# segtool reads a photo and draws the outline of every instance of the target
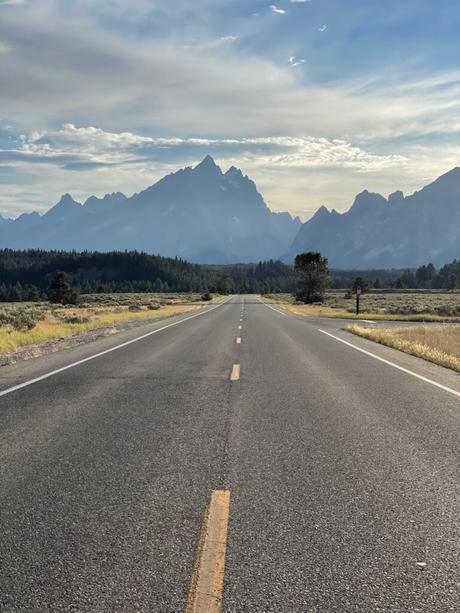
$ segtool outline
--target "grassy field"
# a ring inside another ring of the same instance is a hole
[[[103,327],[112,326],[121,322],[162,318],[198,309],[207,304],[221,300],[221,297],[215,297],[212,302],[203,302],[199,294],[100,294],[83,296],[79,306],[58,306],[47,303],[4,303],[0,305],[0,354],[4,354],[14,352],[24,347],[62,338]]]
[[[359,319],[389,320],[402,321],[460,321],[460,292],[433,292],[376,292],[366,294],[361,297],[361,311]],[[327,292],[324,302],[320,304],[309,305],[297,304],[291,294],[273,294],[263,297],[277,303],[294,313],[307,316],[316,316],[355,319],[355,297],[348,297],[346,292]]]
[[[365,338],[410,354],[460,372],[460,326],[441,325],[383,328],[367,328],[354,324],[345,328],[351,332]]]

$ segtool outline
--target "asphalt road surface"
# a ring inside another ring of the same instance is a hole
[[[234,297],[220,306],[158,322],[83,346],[0,369],[0,611],[183,612],[186,608],[204,515],[214,490],[229,492],[230,500],[222,612],[392,612],[458,612],[460,608],[460,470],[460,378],[457,374],[342,332],[341,322],[287,315],[253,297]]]

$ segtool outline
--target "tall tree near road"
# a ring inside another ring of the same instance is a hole
[[[64,272],[57,272],[51,282],[47,292],[50,302],[64,304],[77,304],[79,299],[79,293],[77,289],[71,286],[69,276]]]
[[[322,301],[324,299],[325,291],[329,284],[328,259],[321,256],[320,252],[307,252],[296,255],[294,269],[296,274],[297,284],[297,288],[296,299],[306,303],[310,303]]]

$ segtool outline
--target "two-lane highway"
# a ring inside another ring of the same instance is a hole
[[[459,611],[459,519],[460,503],[459,457],[460,387],[458,375],[346,335],[337,326],[283,313],[252,296],[236,297],[195,317],[181,316],[89,345],[0,370],[0,420],[1,562],[0,607],[2,611],[150,611],[164,613],[200,609],[199,594],[210,580],[222,611],[277,612]],[[351,347],[334,337],[342,338],[386,362]]]

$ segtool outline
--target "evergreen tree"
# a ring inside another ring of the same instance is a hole
[[[79,297],[78,290],[70,285],[69,276],[64,272],[57,272],[51,282],[47,291],[48,298],[52,303],[69,304],[77,304]]]
[[[328,259],[321,256],[320,252],[308,252],[296,255],[294,269],[296,274],[297,286],[296,299],[308,304],[309,303],[318,302],[324,300],[325,291],[329,284]]]

